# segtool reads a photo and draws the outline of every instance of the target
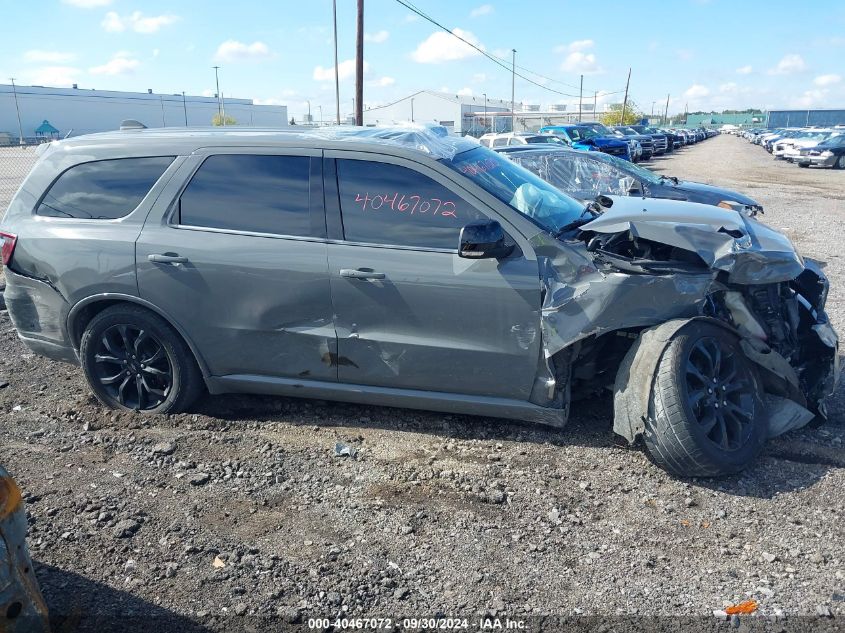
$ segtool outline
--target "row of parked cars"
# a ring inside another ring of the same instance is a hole
[[[765,127],[733,132],[754,144],[761,146],[777,160],[785,160],[804,168],[813,166],[837,169],[845,169],[845,126],[833,127],[809,127],[769,129]]]
[[[609,127],[597,122],[544,126],[535,133],[528,132],[494,133],[485,134],[478,140],[482,145],[495,149],[501,147],[548,143],[553,144],[562,144],[577,150],[598,151],[633,162],[647,160],[676,150],[682,147],[696,143],[716,135],[718,131],[702,128],[694,129],[660,128],[644,125],[615,126]]]

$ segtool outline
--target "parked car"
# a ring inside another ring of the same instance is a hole
[[[532,144],[545,144],[564,145],[565,143],[555,136],[550,134],[539,134],[520,132],[515,133],[490,133],[482,135],[479,139],[479,143],[486,147],[491,147],[520,146]]]
[[[631,149],[627,143],[617,138],[611,133],[598,132],[588,125],[561,125],[557,126],[546,126],[539,129],[541,133],[553,134],[575,149],[581,149],[591,151],[599,151],[620,157],[626,160],[631,160]]]
[[[596,153],[581,153],[563,148],[543,147],[505,148],[501,150],[510,160],[530,170],[562,191],[580,200],[593,200],[599,195],[615,195],[678,200],[708,204],[739,211],[752,216],[763,211],[763,207],[755,200],[741,193],[719,187],[657,174],[648,169],[614,157]]]
[[[662,155],[672,150],[668,135],[661,131],[655,128],[643,125],[632,125],[627,127],[629,127],[640,134],[650,136],[653,142],[654,150],[654,155]]]
[[[775,159],[783,159],[791,161],[800,154],[800,149],[813,146],[829,138],[840,135],[840,133],[831,129],[814,129],[800,132],[787,139],[782,139],[772,144],[772,154]]]
[[[655,154],[654,140],[651,136],[638,133],[636,130],[627,126],[615,126],[617,127],[610,128],[622,136],[639,142],[642,147],[642,156],[643,160],[650,160]]]
[[[795,162],[801,167],[808,167],[812,166],[823,167],[831,167],[835,169],[845,169],[845,135],[839,135],[829,138],[814,146],[802,148],[799,155],[795,158]]]
[[[107,406],[148,414],[184,411],[204,391],[279,394],[529,420],[563,427],[572,399],[614,388],[614,430],[632,442],[641,437],[654,462],[676,474],[710,476],[739,471],[757,455],[766,439],[821,416],[836,379],[837,337],[823,310],[829,285],[819,265],[798,255],[785,235],[735,210],[678,201],[619,197],[584,205],[499,154],[464,138],[438,136],[425,129],[358,128],[295,132],[237,128],[145,130],[128,123],[124,131],[71,138],[48,144],[12,201],[0,227],[8,312],[22,342],[39,354],[80,364],[95,396]]]

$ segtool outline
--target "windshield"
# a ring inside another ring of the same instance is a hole
[[[596,152],[591,158],[595,160],[599,160],[611,164],[619,170],[635,177],[641,181],[651,184],[659,184],[663,178],[650,170],[630,162],[608,154]]]
[[[552,233],[556,233],[563,227],[581,217],[584,212],[584,206],[574,199],[566,195],[528,170],[485,148],[479,147],[458,154],[451,160],[442,160],[443,164],[467,177],[486,191]]]
[[[585,127],[588,127],[594,131],[598,134],[604,136],[615,136],[614,132],[610,129],[601,124],[595,123],[597,124],[590,124]]]
[[[845,138],[842,134],[837,132],[831,137],[826,139],[818,144],[818,146],[831,147],[837,147],[845,145]]]

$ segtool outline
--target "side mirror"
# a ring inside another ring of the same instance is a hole
[[[467,223],[460,231],[459,257],[475,259],[490,258],[502,258],[508,256],[513,250],[514,246],[505,244],[506,234],[499,222],[494,220],[478,220]]]

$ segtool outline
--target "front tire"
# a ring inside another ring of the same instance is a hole
[[[91,388],[97,398],[109,408],[135,411],[152,414],[178,413],[189,407],[203,390],[203,380],[196,362],[190,350],[175,330],[159,316],[145,309],[130,305],[118,305],[106,309],[94,317],[87,326],[81,340],[80,355],[84,372]]]
[[[845,154],[841,155],[840,155],[834,165],[834,168],[837,169],[841,170],[845,170]]]
[[[650,396],[649,413],[644,435],[646,449],[654,462],[674,475],[710,477],[733,474],[747,467],[758,455],[767,437],[767,422],[761,397],[761,383],[754,366],[740,350],[737,337],[718,326],[708,323],[692,322],[677,332],[664,350],[658,365]]]

